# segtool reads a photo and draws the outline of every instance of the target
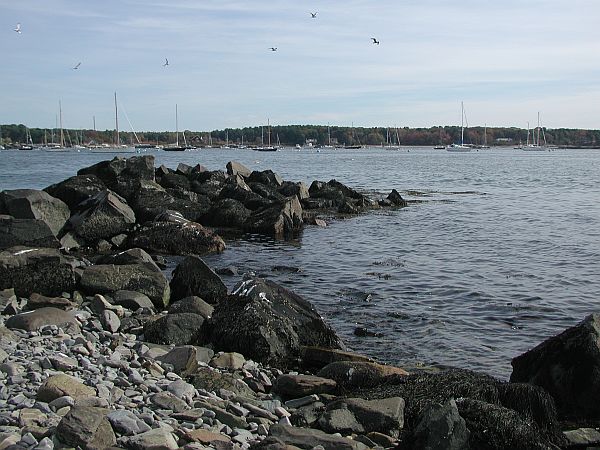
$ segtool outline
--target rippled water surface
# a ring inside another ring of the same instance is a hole
[[[600,182],[600,151],[571,150],[542,153],[503,149],[456,154],[424,148],[414,148],[392,151],[375,148],[357,150],[285,150],[271,154],[247,150],[201,150],[182,153],[152,152],[158,163],[175,168],[179,162],[204,165],[210,169],[223,169],[227,161],[234,159],[255,170],[273,169],[289,181],[304,181],[336,179],[352,187],[384,195],[395,187],[405,198],[422,201],[400,210],[379,211],[344,220],[332,220],[327,228],[307,227],[297,241],[283,242],[253,235],[229,243],[225,253],[205,258],[212,267],[237,266],[241,272],[251,270],[278,281],[308,299],[337,330],[350,348],[392,363],[411,365],[419,362],[445,364],[480,370],[505,379],[511,374],[510,359],[598,310],[600,288]],[[81,168],[115,155],[111,154],[2,151],[0,155],[0,189],[41,188],[73,175]],[[377,336],[361,337],[353,335],[358,326],[377,332]],[[233,285],[240,277],[225,278],[226,284]],[[282,265],[300,270],[272,270]]]

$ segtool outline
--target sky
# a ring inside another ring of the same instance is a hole
[[[544,127],[600,129],[600,1],[594,0],[272,0],[0,0],[0,123],[22,123],[31,127],[54,128],[61,101],[64,127],[92,129],[94,116],[97,130],[114,129],[114,91],[118,97],[120,129],[142,131],[175,129],[175,104],[178,108],[179,129],[201,131],[262,125],[313,124],[349,126],[427,127],[441,125],[460,125],[462,100],[469,126],[535,126],[539,110]],[[13,31],[20,22],[21,34]]]

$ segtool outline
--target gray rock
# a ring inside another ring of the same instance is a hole
[[[198,314],[202,316],[203,318],[208,319],[211,317],[214,310],[214,307],[207,303],[198,296],[190,296],[174,302],[170,304],[169,309],[169,314],[178,313],[189,313]]]
[[[94,388],[85,385],[77,379],[71,376],[64,374],[50,376],[38,390],[36,398],[39,401],[48,403],[60,397],[69,396],[75,399],[82,397],[90,397],[95,396],[96,392]]]
[[[191,296],[197,296],[209,303],[214,304],[227,296],[227,288],[217,274],[210,268],[206,265],[202,259],[196,256],[189,256],[182,260],[174,270],[172,279],[170,284],[171,288],[171,296],[172,302]]]
[[[239,175],[245,178],[249,177],[252,171],[246,167],[242,164],[236,161],[229,161],[226,165],[228,175],[233,176]]]
[[[320,400],[317,394],[311,394],[311,395],[289,400],[285,402],[285,405],[290,408],[299,408],[303,406],[309,405]]]
[[[340,433],[344,435],[355,433],[364,433],[365,429],[357,420],[353,413],[347,409],[343,408],[335,409],[325,411],[318,421],[320,429],[328,433]]]
[[[116,333],[119,330],[121,323],[119,318],[115,312],[108,310],[106,310],[101,313],[101,317],[100,317],[102,325],[103,325],[104,329],[112,333]]]
[[[134,415],[131,411],[123,410],[118,410],[116,411],[112,411],[107,414],[107,418],[116,432],[122,435],[131,436],[149,431],[152,429],[145,422]]]
[[[597,429],[591,428],[579,428],[581,429],[569,430],[563,432],[567,440],[570,447],[598,447],[600,444],[600,433]]]
[[[8,358],[8,354],[1,348],[0,349],[0,363],[2,363]]]
[[[455,401],[452,399],[442,405],[440,404],[433,404],[425,410],[420,421],[415,428],[413,432],[414,446],[426,450],[459,450],[467,447],[470,433],[466,426],[465,420],[460,415]]]
[[[31,310],[38,309],[44,307],[52,307],[62,309],[72,309],[77,305],[69,299],[64,297],[50,297],[38,294],[39,293],[32,293],[27,302],[26,309]]]
[[[276,424],[270,426],[270,435],[278,439],[284,443],[294,445],[301,448],[310,449],[321,445],[324,450],[368,450],[367,446],[357,441],[338,436],[327,434],[319,430],[300,428]]]
[[[402,377],[409,374],[403,369],[392,366],[388,366],[372,362],[358,361],[338,361],[329,364],[323,368],[318,373],[319,376],[332,379],[336,381],[338,385],[350,388],[375,386],[380,384],[391,378],[398,377]]]
[[[216,356],[210,361],[210,366],[222,369],[235,370],[241,370],[245,362],[245,358],[241,354],[234,352],[226,352],[220,354]]]
[[[4,215],[0,215],[0,249],[5,249],[16,246],[59,248],[61,245],[47,224],[41,220],[37,219],[18,219],[11,216]]]
[[[242,228],[252,213],[242,202],[232,198],[223,198],[214,202],[211,208],[200,220],[203,224],[215,227],[232,228]]]
[[[155,309],[154,305],[148,296],[144,294],[139,292],[123,290],[119,290],[114,293],[114,300],[115,304],[120,305],[132,311],[135,311],[140,308],[145,308],[151,311]]]
[[[135,435],[127,440],[127,447],[136,450],[175,450],[179,448],[178,444],[173,436],[170,432],[160,428],[158,428],[146,432]]]
[[[196,388],[192,385],[188,383],[181,379],[171,382],[167,387],[167,392],[171,393],[176,397],[184,400],[190,405],[196,393]]]
[[[180,346],[174,348],[164,355],[156,357],[156,360],[162,363],[166,363],[172,366],[174,372],[183,377],[193,374],[198,369],[198,352],[197,347],[191,346]]]
[[[15,294],[20,297],[28,297],[35,292],[43,295],[58,296],[65,292],[72,292],[75,285],[75,278],[73,269],[66,258],[56,249],[44,248],[31,248],[16,246],[0,252],[0,289],[14,288]]]
[[[181,412],[189,408],[188,404],[184,401],[178,398],[170,392],[163,391],[156,394],[151,398],[152,403],[158,406],[163,409],[167,409],[176,412]]]
[[[255,396],[254,392],[242,381],[227,373],[220,373],[219,371],[206,367],[199,367],[197,371],[188,380],[198,389],[202,389],[209,392],[213,391],[218,392],[222,389],[232,392],[241,397],[250,398],[254,398]]]
[[[253,211],[244,224],[244,228],[246,231],[258,233],[276,237],[283,237],[288,238],[298,234],[303,227],[302,208],[297,196],[276,202],[269,206]]]
[[[19,329],[29,331],[33,331],[38,329],[43,326],[52,325],[60,326],[66,324],[72,324],[78,327],[78,323],[72,313],[56,308],[49,308],[41,308],[33,311],[21,313],[10,317],[6,322],[7,328]]]
[[[140,248],[131,248],[117,253],[103,256],[97,260],[97,264],[132,265],[141,265],[152,271],[161,272],[161,270],[151,256],[144,250]]]
[[[104,293],[113,293],[120,290],[130,290],[140,292],[148,296],[156,307],[161,310],[168,304],[170,296],[170,290],[168,282],[164,275],[160,272],[156,272],[141,264],[129,265],[98,265],[87,267],[83,272],[80,282],[82,289],[89,294]]]
[[[186,313],[180,314],[169,314],[161,316],[157,319],[146,323],[144,327],[144,336],[147,341],[158,344],[172,344],[179,346],[198,343],[202,327],[204,323],[204,319],[201,315]]]
[[[72,210],[80,203],[92,197],[98,193],[106,190],[106,185],[97,177],[93,175],[82,175],[69,178],[61,182],[47,187],[44,190],[52,196],[61,200]]]
[[[309,193],[308,188],[304,183],[300,182],[294,183],[296,182],[289,182],[285,181],[279,189],[279,192],[283,195],[287,197],[297,196],[299,200],[303,200],[309,198],[310,194]]]
[[[312,394],[333,393],[337,386],[336,382],[330,379],[309,375],[293,375],[285,374],[279,376],[273,386],[273,392],[289,398],[295,398]]]
[[[108,410],[101,408],[75,406],[66,414],[57,426],[55,435],[58,440],[68,446],[84,448],[106,448],[116,445],[116,438],[109,422],[107,418]]]
[[[8,214],[17,219],[38,219],[47,224],[54,236],[57,236],[64,225],[69,218],[70,214],[69,208],[63,201],[48,194],[47,192],[29,189],[19,189],[15,190],[7,190],[0,193],[0,205],[4,205],[4,213]]]

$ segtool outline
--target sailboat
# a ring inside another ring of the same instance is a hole
[[[253,149],[257,151],[277,151],[279,147],[275,146],[271,146],[271,132],[270,121],[268,118],[268,145],[264,147],[264,139],[262,133],[261,134],[261,146],[254,147]],[[262,131],[262,126],[261,129]]]
[[[347,145],[343,148],[348,149],[358,149],[362,148],[362,146],[359,140],[359,144],[354,144],[355,137],[355,133],[353,123],[352,124],[351,134],[352,144],[348,145]],[[356,140],[358,140],[357,137]]]
[[[445,149],[450,152],[470,152],[472,149],[464,144],[464,121],[465,117],[464,108],[464,102],[461,101],[461,140],[460,144],[453,143]]]
[[[386,140],[387,144],[385,148],[388,150],[399,150],[400,148],[400,141],[398,129],[396,126],[395,129],[396,144],[394,144],[394,133],[390,133],[389,127],[386,131]]]
[[[31,135],[28,128],[26,127],[25,126],[26,141],[25,143],[20,145],[19,150],[33,150],[34,148],[32,140]]]
[[[442,128],[440,125],[439,130],[439,144],[433,147],[434,149],[438,150],[442,150],[446,149],[446,146],[442,144]]]
[[[51,135],[51,142],[44,145],[43,150],[47,152],[58,152],[71,151],[65,148],[64,133],[62,121],[62,107],[60,99],[59,101],[59,115],[56,119],[56,126],[60,131],[60,142],[56,143],[54,140],[54,129],[52,130]],[[60,117],[60,122],[58,121]]]
[[[483,145],[478,146],[478,148],[483,149],[489,149],[490,147],[491,146],[487,145],[487,124],[484,124],[484,140]]]
[[[328,144],[327,144],[322,147],[327,148],[333,148],[333,145],[331,143],[331,137],[330,126],[328,123]]]
[[[533,142],[529,144],[529,124],[528,126],[527,145],[521,149],[524,151],[547,151],[549,150],[547,146],[545,135],[544,131],[540,125],[540,114],[538,111],[538,123],[537,127],[533,131]],[[540,145],[540,131],[542,132],[544,141],[544,145]]]
[[[179,145],[179,141],[178,122],[178,107],[176,103],[176,143],[173,145],[171,145],[163,147],[163,150],[168,151],[185,151],[187,146],[186,145],[182,146]]]

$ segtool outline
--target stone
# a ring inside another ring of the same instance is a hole
[[[122,306],[132,311],[136,311],[140,308],[145,308],[152,311],[156,308],[148,296],[142,293],[134,291],[123,290],[119,290],[114,293],[114,301],[116,305]]]
[[[93,175],[80,175],[71,177],[59,183],[47,187],[44,190],[52,196],[61,200],[72,210],[82,202],[107,189],[105,184],[97,177]]]
[[[231,441],[229,437],[225,435],[218,433],[212,432],[208,430],[202,429],[197,429],[193,430],[189,430],[185,432],[185,439],[192,442],[197,442],[208,445],[214,445],[215,442],[219,442],[228,443]]]
[[[326,394],[335,392],[337,385],[335,381],[330,379],[309,375],[293,375],[285,374],[279,376],[276,380],[273,386],[272,391],[282,396],[289,398],[295,398],[315,394]]]
[[[348,361],[374,362],[372,359],[366,356],[351,352],[344,351],[336,349],[306,346],[302,346],[300,356],[303,367],[314,369],[320,369],[333,362]]]
[[[121,323],[119,318],[115,312],[108,310],[102,312],[100,317],[102,325],[107,332],[115,333],[119,330]]]
[[[299,233],[303,227],[302,208],[297,196],[283,200],[274,202],[270,205],[256,210],[251,213],[244,225],[244,230],[250,232],[263,234],[279,238],[289,238],[293,237]]]
[[[169,283],[162,272],[157,272],[142,264],[110,265],[99,264],[88,267],[83,271],[80,282],[81,288],[87,293],[92,295],[97,294],[112,293],[122,290],[129,290],[142,293],[150,298],[157,309],[161,310],[169,304],[170,292]]]
[[[34,331],[43,326],[50,325],[60,326],[66,324],[72,324],[78,327],[78,323],[73,314],[58,308],[46,307],[32,311],[21,313],[10,317],[6,322],[7,328],[19,329],[29,331]]]
[[[248,398],[254,398],[255,396],[254,392],[242,381],[227,373],[220,373],[219,371],[206,367],[199,367],[197,371],[189,377],[189,382],[192,383],[198,390],[202,389],[209,392],[218,392],[222,389],[232,392],[241,397]]]
[[[277,174],[271,170],[265,170],[263,171],[252,171],[248,178],[248,182],[254,182],[263,184],[269,186],[276,187],[280,187],[283,183],[283,179]]]
[[[107,448],[116,445],[116,437],[107,418],[108,410],[102,408],[74,406],[70,410],[62,419],[57,426],[55,436],[59,441],[68,446],[83,448],[95,449]]]
[[[36,247],[59,248],[61,244],[46,223],[38,219],[18,219],[11,216],[4,215],[0,215],[0,250],[18,246]]]
[[[124,311],[123,307],[116,305],[111,304],[103,295],[99,294],[95,294],[90,302],[89,307],[92,311],[98,315],[102,315],[106,311],[111,311],[115,313],[119,317],[124,317]]]
[[[424,411],[420,420],[413,432],[414,448],[421,448],[425,450],[460,450],[468,447],[468,442],[470,433],[466,426],[465,420],[460,416],[455,400],[451,399],[444,404],[432,404]]]
[[[147,223],[134,232],[129,241],[129,246],[141,247],[148,251],[153,252],[174,255],[201,255],[209,253],[221,253],[225,248],[225,244],[222,238],[195,222],[182,223],[160,222]]]
[[[69,218],[70,214],[69,207],[61,200],[50,195],[46,192],[32,189],[18,189],[16,190],[7,190],[0,192],[0,205],[4,205],[0,209],[0,214],[4,212],[17,219],[37,219],[47,224],[54,236],[57,236],[64,225]]]
[[[367,446],[357,441],[335,435],[331,435],[319,430],[300,428],[289,426],[275,424],[270,427],[270,435],[278,439],[284,443],[294,445],[298,447],[312,449],[320,445],[325,450],[368,450]]]
[[[127,448],[130,448],[134,450],[177,450],[179,447],[172,433],[166,430],[160,428],[156,428],[146,432],[138,434],[127,439]]]
[[[600,419],[600,403],[596,400],[600,395],[600,379],[597,375],[600,371],[600,314],[593,314],[586,317],[582,322],[543,342],[534,348],[512,360],[513,371],[510,378],[510,382],[519,382],[528,383],[540,386],[550,393],[555,399],[559,417],[575,420],[580,419]]]
[[[152,430],[145,422],[134,415],[131,411],[123,410],[115,410],[117,411],[112,411],[107,414],[107,418],[116,432],[122,435],[129,436],[140,434]]]
[[[233,228],[243,228],[251,213],[249,209],[245,207],[243,203],[233,198],[223,198],[214,202],[211,208],[200,220],[203,224],[214,227]]]
[[[147,341],[158,344],[173,344],[178,346],[194,344],[198,342],[204,322],[204,318],[197,314],[183,313],[171,314],[163,315],[154,320],[146,322],[144,329],[144,336]]]
[[[356,388],[357,387],[371,387],[382,383],[391,378],[407,376],[408,372],[403,369],[391,366],[382,365],[374,362],[356,361],[339,361],[328,364],[318,372],[318,376],[329,378],[335,380],[339,386]]]
[[[564,431],[563,433],[570,447],[583,447],[596,447],[600,446],[600,433],[597,429],[591,428],[578,428],[580,429],[570,430]]]
[[[63,374],[58,374],[50,377],[42,384],[38,390],[36,397],[37,400],[48,403],[60,397],[69,396],[75,399],[82,397],[92,397],[96,395],[96,392],[94,388],[87,386],[77,379],[69,375]]]
[[[167,353],[161,356],[156,357],[157,361],[168,364],[173,367],[173,371],[182,377],[186,377],[194,373],[198,367],[198,352],[196,347],[187,345],[173,348]]]
[[[171,291],[171,301],[173,302],[191,296],[197,296],[211,304],[217,303],[223,298],[227,297],[227,288],[221,279],[211,268],[206,265],[202,259],[196,256],[188,256],[179,263],[173,272],[173,276],[170,283]]]
[[[174,396],[183,400],[190,404],[192,403],[193,399],[196,394],[196,390],[194,386],[188,383],[181,379],[171,382],[167,387],[167,391],[174,395]]]
[[[4,362],[8,357],[8,355],[1,347],[0,349],[0,364]]]
[[[38,294],[39,293],[32,293],[29,298],[27,302],[26,309],[33,310],[45,307],[51,307],[65,310],[74,308],[77,305],[69,299],[64,297],[50,297]]]
[[[197,408],[203,408],[207,410],[213,411],[217,420],[224,424],[233,428],[241,428],[245,429],[248,425],[247,421],[243,418],[230,413],[223,409],[213,404],[209,403],[205,401],[196,401],[193,405]]]
[[[241,354],[234,352],[226,352],[215,356],[210,362],[210,366],[222,369],[233,370],[241,370],[245,362],[245,358]]]
[[[205,319],[209,319],[212,315],[214,310],[213,306],[207,303],[201,298],[197,296],[189,296],[171,303],[168,310],[170,314],[183,313],[191,313],[200,315]]]
[[[161,272],[161,270],[151,256],[144,250],[140,248],[132,248],[113,254],[102,256],[97,260],[97,264],[118,265],[141,265],[152,271]]]
[[[236,161],[229,161],[226,165],[227,175],[234,176],[239,175],[246,179],[253,172],[242,164]]]
[[[77,369],[79,365],[77,359],[71,358],[62,354],[58,353],[48,357],[49,361],[51,362],[54,369],[60,371],[69,371]]]
[[[175,412],[181,412],[189,408],[188,404],[184,400],[180,399],[171,393],[166,391],[165,391],[154,394],[151,399],[152,403],[158,406],[163,409],[171,410]]]
[[[336,433],[341,433],[342,435],[346,435],[354,433],[364,433],[365,429],[357,420],[353,413],[347,409],[341,408],[328,410],[318,419],[319,428],[326,432],[331,434]]]
[[[406,207],[407,206],[407,202],[401,196],[397,191],[396,189],[393,189],[386,199],[391,202],[394,206]]]
[[[309,195],[308,187],[302,182],[291,182],[285,181],[278,190],[283,195],[287,197],[297,196],[299,200],[303,200],[309,198],[310,194]]]
[[[75,279],[73,268],[66,258],[57,249],[45,248],[32,248],[17,246],[0,252],[0,289],[14,288],[15,294],[20,297],[29,297],[33,292],[49,296],[59,296],[64,292],[73,292],[75,285]]]
[[[311,199],[323,199],[331,201],[331,206],[338,207],[353,201],[364,201],[366,197],[354,190],[333,179],[326,183],[318,181],[314,181],[309,188],[309,192]]]
[[[211,342],[217,350],[237,352],[252,360],[279,367],[297,365],[301,346],[318,346],[342,349],[342,343],[331,327],[326,324],[311,304],[296,294],[271,281],[253,277],[238,284],[231,295],[218,303],[203,333],[205,342]]]

